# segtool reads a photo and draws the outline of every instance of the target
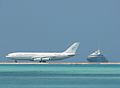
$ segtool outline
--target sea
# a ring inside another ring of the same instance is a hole
[[[0,64],[0,88],[120,88],[120,65],[118,64]]]

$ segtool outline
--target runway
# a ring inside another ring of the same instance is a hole
[[[0,64],[120,64],[120,62],[104,62],[100,63],[92,62],[16,62],[18,63],[14,62],[0,62]]]

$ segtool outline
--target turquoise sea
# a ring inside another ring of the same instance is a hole
[[[84,64],[80,65],[60,64],[1,64],[0,67],[0,88],[120,88],[120,65],[115,64],[111,65],[105,64]]]

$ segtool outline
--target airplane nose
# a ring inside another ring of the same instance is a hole
[[[9,58],[11,56],[8,55],[5,57]]]

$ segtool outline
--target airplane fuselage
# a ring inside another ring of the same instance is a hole
[[[36,60],[41,61],[55,60],[61,60],[67,58],[69,58],[75,55],[76,54],[70,53],[37,53],[33,52],[35,53],[31,52],[32,53],[28,52],[23,53],[25,52],[19,52],[17,53],[11,53],[6,56],[7,57],[8,57],[15,60],[31,60],[36,61],[34,60],[38,61]]]

